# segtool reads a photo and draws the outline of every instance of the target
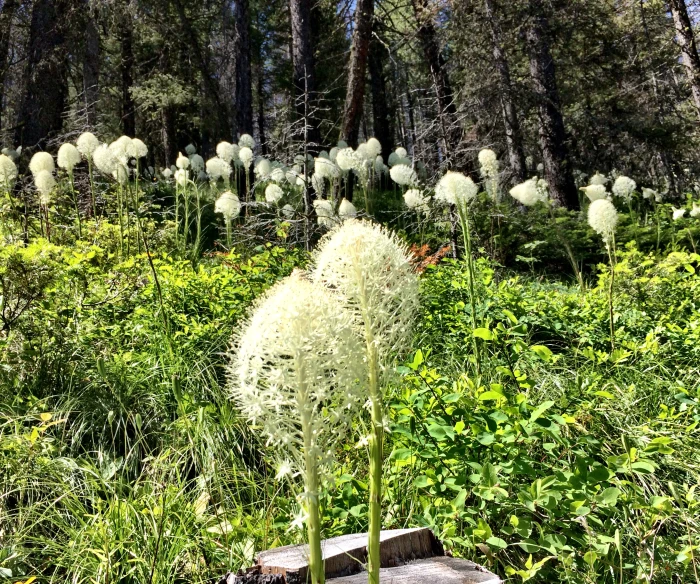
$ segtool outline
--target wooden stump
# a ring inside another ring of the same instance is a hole
[[[433,584],[474,584],[479,583],[498,584],[500,579],[474,563],[445,556],[443,546],[430,530],[425,528],[382,530],[380,542],[381,580],[398,584],[428,583]],[[218,584],[305,584],[308,578],[308,545],[296,545],[282,547],[262,552],[257,556],[257,564],[243,573],[226,575]],[[326,579],[335,584],[358,584],[367,582],[367,572],[362,573],[367,560],[367,533],[335,537],[322,542]]]

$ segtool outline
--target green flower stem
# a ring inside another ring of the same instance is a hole
[[[465,204],[458,204],[457,207],[463,234],[465,249],[465,253],[468,267],[470,304],[472,325],[473,331],[477,329],[476,303],[475,292],[475,273],[473,263],[472,247],[468,211]],[[480,354],[477,339],[472,335],[473,348],[475,357],[477,375],[480,375]]]
[[[557,225],[552,206],[548,204],[551,219],[559,240],[564,248],[568,256],[568,258],[573,269],[581,290],[585,290],[585,283],[572,249],[567,240],[562,234],[558,224]]]
[[[378,377],[379,370],[378,363],[378,357],[376,348],[373,344],[367,348],[370,356],[369,371],[369,377],[372,424],[372,430],[369,445],[370,449],[369,488],[369,523],[368,546],[368,578],[369,584],[379,584],[381,517],[383,446],[384,429],[383,420],[383,406]]]
[[[94,221],[97,229],[98,223],[96,200],[94,182],[92,162],[92,158],[90,156],[88,159],[88,170],[89,180],[91,192],[91,198],[93,214]]]
[[[74,206],[76,211],[76,215],[78,227],[78,238],[82,240],[82,230],[80,214],[77,195],[74,185],[74,179],[72,169],[69,173],[69,181],[71,190],[71,194]]]
[[[614,296],[613,298],[614,286],[615,264],[613,257],[614,257],[614,235],[611,235],[612,240],[611,243],[606,243],[606,248],[608,253],[610,266],[610,275],[608,289],[608,296],[609,318],[610,332],[611,352],[614,352],[615,348],[615,338],[614,315]]]

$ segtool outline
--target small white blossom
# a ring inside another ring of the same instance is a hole
[[[98,171],[107,176],[111,176],[117,166],[118,160],[110,149],[106,144],[102,144],[96,148],[93,153],[93,161]]]
[[[189,179],[189,171],[184,168],[179,168],[174,175],[176,183],[181,187],[186,187]]]
[[[133,158],[138,159],[142,158],[147,156],[148,152],[148,148],[145,143],[141,140],[137,138],[133,138],[131,141],[131,148],[129,153]]]
[[[40,203],[47,206],[50,202],[50,197],[56,185],[56,182],[52,174],[47,170],[39,170],[34,176],[34,182],[37,190],[40,194]]]
[[[606,187],[602,184],[592,184],[585,187],[581,187],[580,190],[584,191],[584,192],[588,199],[592,202],[596,200],[603,199],[607,197]]]
[[[9,188],[16,178],[17,178],[18,172],[17,168],[13,160],[7,154],[0,154],[0,182],[4,187]]]
[[[186,156],[181,153],[179,153],[177,158],[176,161],[176,165],[178,169],[185,169],[189,168],[190,164],[190,159]]]
[[[693,207],[689,214],[691,218],[695,218],[700,217],[700,203],[694,202],[693,203]]]
[[[269,184],[265,190],[265,199],[267,203],[273,204],[277,204],[281,200],[284,195],[284,190],[276,184]]]
[[[338,210],[338,214],[341,220],[354,219],[357,215],[357,211],[355,207],[351,202],[344,198],[343,198],[341,202]]]
[[[333,207],[330,201],[321,199],[314,199],[313,204],[317,217],[319,225],[327,227],[333,227],[335,223],[333,211]]]
[[[381,143],[376,138],[372,137],[367,140],[366,146],[369,156],[373,159],[380,155],[382,150]]]
[[[247,172],[249,170],[254,158],[254,155],[250,147],[244,146],[239,150],[239,158],[243,164]]]
[[[684,208],[678,208],[672,207],[673,218],[674,222],[680,219],[685,215],[686,209]]]
[[[448,171],[440,180],[436,186],[435,191],[435,200],[444,204],[465,205],[471,202],[475,198],[478,193],[478,188],[472,179],[460,173],[452,171]]]
[[[509,192],[511,196],[522,204],[529,207],[533,206],[539,202],[546,202],[548,198],[545,188],[541,188],[545,185],[539,186],[537,178],[532,178],[512,188]]]
[[[243,134],[239,139],[238,144],[240,148],[247,148],[251,150],[255,147],[255,141],[251,135],[247,134]]]
[[[198,154],[192,154],[190,157],[190,166],[193,172],[197,172],[198,173],[204,171],[205,167],[204,159]]]
[[[625,176],[620,175],[616,180],[612,188],[612,194],[626,201],[630,200],[635,189],[636,189],[636,185],[635,181]]]
[[[220,179],[223,179],[225,184],[228,184],[230,175],[232,171],[231,166],[224,159],[217,157],[209,159],[206,163],[206,171],[210,180],[215,183]]]
[[[590,180],[590,185],[600,185],[605,186],[609,180],[608,178],[598,172],[595,172],[597,173],[593,175]]]
[[[424,196],[420,189],[409,189],[404,194],[404,202],[408,208],[422,214],[427,215],[429,211],[429,206],[430,196]]]
[[[230,164],[234,159],[236,155],[236,151],[231,143],[225,141],[221,141],[217,146],[216,150],[217,156],[226,162]]]
[[[293,218],[295,214],[295,209],[290,204],[286,204],[282,209],[282,212],[285,217],[289,219]]]

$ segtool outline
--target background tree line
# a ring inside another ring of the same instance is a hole
[[[700,114],[700,60],[694,36],[695,6],[688,0],[220,0],[4,0],[0,13],[0,130],[3,146],[23,146],[27,154],[89,129],[106,139],[122,134],[138,136],[149,144],[152,166],[169,166],[187,143],[194,143],[204,155],[212,153],[218,140],[231,140],[243,133],[254,134],[262,155],[291,159],[304,141],[312,153],[344,139],[352,146],[373,135],[382,142],[385,156],[398,144],[434,171],[448,167],[475,173],[477,151],[487,146],[497,150],[511,182],[518,182],[539,171],[549,181],[551,196],[570,207],[577,206],[576,173],[621,170],[660,188],[676,191],[692,186],[698,163],[698,121]]]

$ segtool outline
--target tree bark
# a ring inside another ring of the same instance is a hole
[[[258,68],[257,85],[257,100],[258,110],[257,123],[261,152],[262,156],[268,156],[268,149],[266,141],[265,124],[265,99],[264,76],[262,58]]]
[[[551,53],[548,38],[548,23],[541,0],[530,0],[530,22],[526,32],[529,53],[530,71],[538,107],[539,126],[539,140],[542,153],[546,179],[549,185],[550,196],[555,201],[569,209],[580,208],[566,142],[566,134],[560,107],[555,71],[555,66]]]
[[[67,72],[64,27],[69,5],[63,0],[35,0],[32,11],[29,34],[26,82],[16,133],[16,143],[29,147],[45,148],[50,137],[61,131],[63,121],[62,117],[67,99]]]
[[[235,100],[236,130],[239,135],[244,133],[253,134],[253,122],[251,52],[250,27],[251,20],[249,0],[236,0],[235,5],[236,49],[236,85]]]
[[[694,104],[699,116],[700,114],[700,55],[699,57],[692,26],[687,10],[685,0],[669,0],[668,4],[671,10],[677,34],[678,41],[681,49],[682,59],[685,67],[688,80],[691,88]]]
[[[119,37],[121,57],[120,62],[121,94],[121,103],[122,109],[121,113],[122,131],[124,135],[134,137],[136,132],[136,119],[135,104],[130,91],[134,81],[133,76],[133,72],[135,61],[133,46],[133,23],[128,0],[123,3],[122,9],[123,11],[120,16],[119,31]]]
[[[0,13],[0,129],[2,126],[2,116],[4,109],[4,90],[6,74],[9,67],[9,51],[13,17],[18,4],[17,0],[5,0]]]
[[[501,31],[498,19],[494,13],[495,9],[495,0],[484,0],[486,17],[491,31],[493,50],[494,63],[498,72],[500,98],[502,114],[504,122],[512,184],[516,184],[524,181],[526,177],[526,164],[520,125],[513,98],[512,86],[509,66],[502,47]]]
[[[365,80],[370,43],[372,32],[372,24],[374,9],[374,0],[357,0],[355,9],[354,28],[348,75],[347,88],[342,128],[342,138],[353,148],[357,147],[360,127],[364,106]]]
[[[432,12],[428,0],[412,0],[415,15],[418,25],[417,36],[422,46],[426,61],[430,69],[439,110],[439,118],[444,146],[445,157],[449,158],[457,152],[462,138],[462,132],[457,119],[457,112],[452,89],[446,67],[445,61],[439,46]]]
[[[97,105],[99,94],[100,52],[100,36],[95,17],[95,13],[91,7],[89,2],[84,2],[84,8],[87,12],[85,20],[83,66],[83,96],[85,104],[85,115],[88,128],[94,129],[97,123]]]
[[[382,149],[385,155],[394,150],[394,140],[393,119],[389,109],[387,94],[385,73],[383,64],[388,57],[386,46],[375,37],[370,43],[369,62],[371,85],[373,120],[373,133],[382,145]]]
[[[305,123],[306,127],[302,133],[311,153],[317,153],[320,146],[320,131],[314,113],[316,84],[315,73],[315,62],[312,43],[311,8],[311,0],[290,0],[290,10],[292,45],[294,100],[298,119]]]

